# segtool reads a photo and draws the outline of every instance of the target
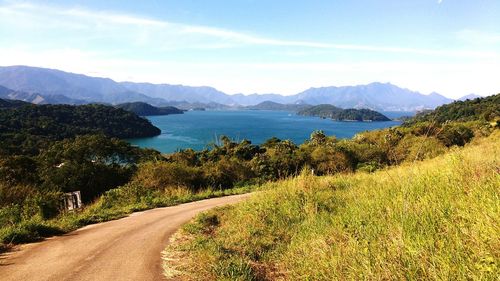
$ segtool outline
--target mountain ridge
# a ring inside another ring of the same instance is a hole
[[[307,103],[312,105],[325,104],[330,104],[343,108],[364,108],[382,111],[412,111],[435,108],[440,105],[454,101],[436,93],[426,95],[387,83],[374,82],[366,85],[344,86],[312,87],[295,95],[285,96],[274,94],[256,94],[246,95],[240,94],[230,95],[209,86],[201,86],[197,87],[180,85],[126,82],[117,82],[109,78],[95,77],[53,69],[25,66],[5,66],[0,68],[0,84],[15,91],[25,92],[30,94],[37,93],[43,97],[48,96],[53,97],[63,96],[73,100],[81,100],[87,103],[105,103],[116,104],[130,102],[144,102],[157,106],[165,106],[180,102],[203,104],[214,103],[229,106],[251,106],[267,101],[285,104]]]

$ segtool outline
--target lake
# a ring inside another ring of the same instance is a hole
[[[316,117],[299,116],[294,113],[279,111],[254,111],[247,110],[243,111],[189,111],[184,114],[145,117],[162,131],[161,135],[154,137],[128,140],[134,145],[142,147],[152,148],[164,153],[174,152],[180,149],[191,148],[195,150],[202,150],[222,135],[225,135],[236,141],[247,139],[256,144],[260,144],[271,137],[275,136],[281,139],[289,139],[298,144],[302,143],[309,138],[310,134],[315,130],[322,130],[328,135],[334,135],[338,138],[350,138],[359,132],[389,127],[402,124],[398,121],[376,122],[338,122],[327,119],[323,119]],[[408,113],[385,113],[388,117],[393,118],[410,114]]]

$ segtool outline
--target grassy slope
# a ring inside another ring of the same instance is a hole
[[[474,280],[498,280],[500,263],[500,135],[498,130],[490,137],[432,160],[410,164],[371,174],[360,173],[330,177],[316,177],[304,175],[294,179],[269,185],[267,191],[260,192],[250,200],[239,205],[216,210],[199,216],[191,223],[185,226],[178,241],[167,248],[165,255],[170,259],[182,258],[185,262],[179,263],[171,260],[166,263],[167,273],[172,274],[179,270],[189,279],[247,280],[272,279],[301,280],[419,279]]]

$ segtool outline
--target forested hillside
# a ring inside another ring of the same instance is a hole
[[[103,105],[84,105],[80,106],[60,105],[29,105],[8,109],[0,110],[0,152],[5,154],[16,153],[25,153],[36,154],[39,149],[54,141],[61,140],[87,134],[103,134],[109,137],[126,138],[154,136],[160,134],[160,130],[154,126],[147,120],[127,111]]]
[[[29,103],[17,100],[1,99],[0,100],[0,109],[7,109],[20,107],[25,105],[29,105]]]
[[[408,124],[413,124],[419,122],[430,121],[434,122],[457,121],[465,122],[468,121],[498,121],[500,114],[500,94],[496,94],[488,97],[462,101],[457,101],[453,103],[441,106],[432,111],[428,111],[418,115],[414,119],[409,120]]]

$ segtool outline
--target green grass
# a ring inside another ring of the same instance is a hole
[[[43,215],[36,206],[24,206],[14,205],[0,209],[0,252],[8,249],[8,245],[38,241],[46,237],[63,234],[89,224],[102,222],[120,218],[136,211],[169,206],[205,199],[230,195],[246,193],[256,188],[255,186],[242,187],[224,190],[215,190],[209,189],[197,192],[191,191],[185,188],[169,188],[163,191],[154,190],[150,191],[138,185],[130,184],[109,191],[93,203],[78,211],[64,213],[52,219],[43,219]]]
[[[487,139],[483,139],[462,149],[453,149],[450,153],[431,160],[407,164],[371,174],[361,173],[328,177],[314,177],[306,173],[294,179],[271,184],[247,201],[237,205],[214,210],[201,215],[184,227],[178,240],[166,249],[165,256],[181,258],[181,262],[169,260],[165,266],[168,272],[178,272],[187,279],[236,280],[381,280],[497,280],[500,274],[500,134],[498,131]]]

